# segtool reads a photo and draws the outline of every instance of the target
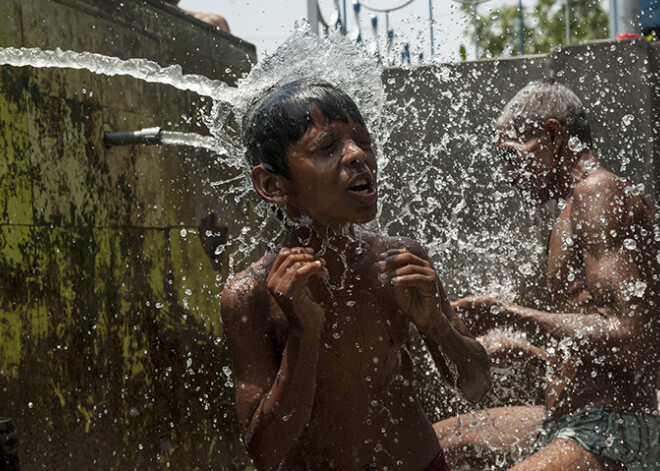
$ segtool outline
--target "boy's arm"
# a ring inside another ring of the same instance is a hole
[[[279,255],[271,270],[267,287],[252,278],[245,278],[230,285],[221,296],[223,323],[233,365],[234,382],[238,420],[250,455],[259,470],[286,469],[294,451],[292,447],[308,422],[313,405],[319,345],[324,318],[323,310],[306,295],[300,296],[300,290],[305,294],[306,283],[310,276],[323,276],[323,267],[300,249],[297,254],[292,250]],[[271,292],[276,293],[289,323],[288,337],[280,358],[275,346],[275,339],[267,313],[273,310]]]
[[[584,265],[584,290],[579,294],[582,312],[554,313],[539,311],[487,296],[464,299],[453,304],[457,312],[470,312],[465,318],[478,334],[496,326],[510,326],[533,335],[541,334],[559,340],[570,337],[576,340],[570,347],[576,351],[585,350],[602,360],[614,363],[624,363],[640,366],[644,364],[644,352],[649,352],[657,341],[657,332],[650,323],[651,303],[657,302],[658,294],[653,291],[657,274],[657,263],[651,249],[643,248],[646,241],[641,238],[641,228],[652,235],[652,212],[648,211],[641,198],[627,195],[621,181],[613,177],[600,179],[575,191],[571,220],[576,241],[582,251]],[[625,239],[636,241],[636,248],[625,248]]]
[[[417,328],[425,342],[437,366],[446,378],[452,380],[467,399],[473,402],[479,401],[491,387],[488,357],[484,349],[474,338],[452,309],[441,282],[422,248],[412,241],[408,241],[407,248],[389,250],[381,255],[381,260],[376,264],[380,272],[381,282],[391,284],[399,307],[410,319]]]

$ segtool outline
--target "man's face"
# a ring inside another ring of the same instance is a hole
[[[313,124],[307,132],[287,152],[288,161],[292,179],[291,188],[287,204],[287,208],[292,216],[305,215],[324,225],[368,222],[377,215],[377,198],[376,179],[377,165],[369,133],[366,127],[351,120],[346,123],[339,121],[328,122],[317,109],[312,108],[311,113]]]
[[[552,149],[552,141],[547,131],[540,126],[536,128],[531,126],[524,130],[515,129],[513,125],[498,127],[497,131],[496,148],[497,154],[504,165],[506,181],[530,197],[534,203],[543,203],[554,197],[556,182],[556,165],[557,157]]]

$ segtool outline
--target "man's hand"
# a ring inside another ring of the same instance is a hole
[[[382,283],[390,283],[394,288],[395,298],[400,309],[409,316],[412,322],[422,331],[430,327],[435,313],[441,313],[440,300],[438,286],[439,280],[436,272],[428,260],[423,259],[405,249],[391,249],[381,254],[376,266],[380,273],[379,278]]]
[[[537,347],[524,340],[507,337],[502,333],[495,334],[491,333],[477,338],[479,342],[486,350],[490,359],[492,366],[499,366],[504,363],[522,363],[531,365],[543,371],[547,363],[554,361],[554,357],[551,357],[545,349]]]
[[[316,258],[311,248],[296,247],[296,248],[284,248],[280,250],[267,278],[267,285],[270,292],[287,316],[292,326],[301,327],[319,327],[325,320],[325,314],[321,306],[313,300],[308,285],[309,281],[314,275],[325,279],[328,275],[324,260]]]

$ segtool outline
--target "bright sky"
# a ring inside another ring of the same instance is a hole
[[[307,0],[181,0],[179,6],[184,9],[221,14],[226,18],[234,35],[256,45],[259,58],[274,51],[293,31],[295,21],[307,18]],[[451,0],[431,0],[433,7],[434,33],[434,56],[441,61],[455,61],[459,59],[459,46],[465,44],[469,58],[474,58],[474,48],[465,33],[465,29],[471,20],[459,10],[459,4]],[[401,10],[390,13],[390,27],[394,29],[398,41],[410,43],[411,54],[415,56],[422,50],[426,61],[430,55],[429,10],[429,0],[413,0],[411,4]],[[362,0],[363,4],[373,8],[386,9],[404,4],[409,0]],[[373,39],[370,17],[373,13],[363,7],[360,21],[364,39]],[[477,7],[481,14],[505,4],[518,3],[514,0],[491,0]],[[318,0],[322,14],[328,21],[334,9],[335,0]],[[356,30],[356,22],[351,0],[346,0],[349,33]],[[383,43],[386,33],[385,14],[378,14],[379,34]],[[523,5],[529,7],[535,4],[535,0],[524,0]],[[344,0],[339,0],[339,5],[343,8]]]

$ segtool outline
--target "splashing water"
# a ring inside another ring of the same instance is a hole
[[[141,59],[122,60],[97,54],[10,48],[0,49],[0,63],[21,66],[82,68],[104,75],[128,75],[147,82],[166,84],[213,98],[213,107],[203,120],[213,137],[187,136],[167,131],[163,136],[163,143],[178,144],[186,142],[224,154],[217,164],[220,169],[207,183],[223,200],[237,205],[239,211],[226,243],[216,248],[215,255],[226,255],[230,277],[264,252],[264,246],[273,246],[286,229],[265,204],[256,204],[239,138],[241,120],[252,100],[268,87],[307,77],[322,78],[346,91],[358,104],[376,143],[380,173],[379,191],[382,196],[379,215],[369,228],[390,234],[411,236],[426,246],[451,298],[473,293],[488,292],[503,298],[520,300],[528,295],[527,303],[543,309],[546,300],[530,287],[543,277],[545,242],[553,208],[539,210],[522,208],[518,193],[502,184],[502,169],[491,159],[491,139],[479,137],[492,134],[490,124],[468,128],[460,123],[470,123],[468,100],[483,103],[484,107],[501,108],[502,103],[487,102],[487,94],[468,93],[470,82],[478,80],[483,90],[494,89],[487,76],[476,77],[442,66],[430,69],[430,84],[441,98],[439,105],[427,105],[417,96],[405,93],[404,88],[420,88],[423,84],[398,85],[395,77],[387,75],[369,53],[338,33],[321,40],[311,34],[308,27],[302,26],[272,55],[259,64],[233,88],[202,76],[183,75],[179,66],[163,68],[152,62]],[[447,411],[458,412],[465,409],[455,394],[437,382],[429,381],[428,372],[434,370],[430,356],[424,355],[426,365],[419,381],[427,383],[421,393],[426,410],[437,410],[435,420]],[[448,128],[437,128],[436,118],[449,110],[456,116]],[[495,377],[512,376],[509,370],[495,371]],[[645,287],[636,286],[634,294],[643,294]],[[342,280],[328,289],[343,289]],[[515,396],[519,391],[511,389],[503,396]],[[438,408],[439,398],[452,398]],[[384,91],[383,75],[390,91]],[[583,144],[574,141],[572,149]],[[633,251],[632,241],[625,248]],[[560,345],[564,352],[570,345]],[[226,281],[221,274],[218,282]]]

